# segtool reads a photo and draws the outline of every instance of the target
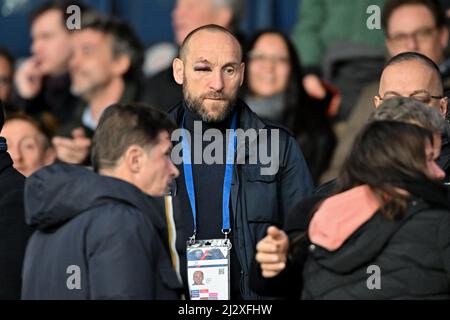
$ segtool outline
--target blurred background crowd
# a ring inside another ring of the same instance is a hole
[[[377,93],[378,81],[386,59],[401,52],[412,51],[423,53],[439,65],[444,79],[450,76],[450,62],[447,58],[448,24],[446,13],[450,6],[450,1],[320,0],[160,0],[154,1],[94,0],[76,1],[0,0],[0,98],[6,106],[8,119],[2,133],[7,139],[16,166],[25,176],[56,159],[71,163],[85,163],[88,158],[90,140],[103,110],[114,102],[144,102],[165,111],[182,100],[182,91],[172,77],[172,60],[178,53],[178,48],[188,33],[199,26],[212,23],[226,27],[238,36],[245,51],[246,73],[240,96],[260,117],[282,124],[294,134],[302,149],[315,183],[324,182],[336,176],[355,134],[369,116],[373,98]],[[69,16],[63,9],[75,3],[82,9],[83,30],[69,31],[64,21]],[[102,19],[88,19],[93,11],[102,14]],[[370,6],[376,6],[380,11],[367,11]],[[369,29],[368,20],[379,25]]]

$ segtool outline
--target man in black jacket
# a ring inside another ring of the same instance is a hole
[[[193,162],[192,167],[192,179],[188,179],[189,171],[185,167],[189,161],[176,161],[182,173],[177,181],[177,193],[174,198],[174,214],[178,231],[177,248],[180,253],[182,268],[186,268],[186,242],[194,233],[197,240],[214,239],[223,239],[228,231],[232,242],[230,295],[232,299],[255,299],[259,297],[248,288],[249,267],[254,254],[256,242],[264,237],[267,227],[272,224],[281,225],[292,205],[310,193],[312,186],[310,174],[301,152],[294,138],[284,129],[259,119],[244,102],[236,99],[238,89],[242,83],[244,67],[240,44],[228,30],[216,25],[207,25],[191,32],[182,45],[179,58],[175,59],[173,71],[176,81],[183,86],[184,101],[170,110],[169,114],[178,126],[187,129],[180,131],[195,138],[190,143]],[[231,138],[227,138],[230,128],[235,128],[237,139],[232,155],[237,155],[231,170],[223,156],[229,154]],[[214,142],[216,152],[212,159],[207,159],[211,146],[208,142],[213,140],[209,133],[218,138]],[[265,162],[260,153],[269,150],[271,161]],[[186,272],[181,272],[187,286]],[[192,202],[190,193],[193,189],[195,194]],[[277,170],[268,170],[275,165]],[[193,218],[195,206],[197,215]],[[202,158],[197,162],[198,154]],[[230,222],[227,228],[227,216]],[[178,145],[173,149],[179,151]],[[245,140],[240,139],[245,134]],[[177,139],[173,134],[173,141]]]
[[[159,200],[148,196],[161,196],[167,192],[169,185],[179,172],[170,160],[171,143],[169,137],[173,125],[163,113],[142,105],[113,105],[104,112],[94,137],[93,158],[94,168],[100,175],[85,168],[67,165],[55,165],[39,171],[27,181],[25,191],[26,221],[38,229],[29,242],[24,263],[22,299],[178,299],[181,285],[172,266],[166,220]]]
[[[6,140],[0,136],[0,300],[11,299],[19,299],[21,286],[21,273],[23,258],[27,241],[31,233],[29,227],[25,224],[23,202],[23,193],[25,177],[13,168],[13,162],[10,156],[7,152],[7,147]],[[0,133],[4,123],[4,114],[1,100],[0,103]]]

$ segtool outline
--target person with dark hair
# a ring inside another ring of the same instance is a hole
[[[312,186],[310,174],[300,149],[293,136],[284,128],[262,120],[254,114],[244,102],[236,97],[244,79],[243,53],[240,44],[230,31],[217,25],[206,25],[191,32],[185,39],[181,47],[179,57],[173,61],[173,72],[175,79],[183,88],[184,100],[168,111],[170,116],[190,139],[181,139],[183,158],[179,166],[182,173],[176,182],[177,193],[174,197],[174,215],[179,231],[178,243],[185,286],[190,284],[186,271],[187,240],[194,239],[199,241],[211,239],[218,240],[226,239],[231,242],[229,283],[222,286],[230,288],[229,295],[231,299],[254,299],[259,297],[248,287],[250,260],[254,253],[254,244],[264,236],[265,230],[271,224],[282,225],[291,206],[310,193]],[[215,160],[203,157],[199,160],[197,155],[209,154],[208,134],[214,132],[219,136],[215,145]],[[258,151],[267,150],[272,145],[272,161],[264,165],[261,156],[253,157]],[[228,136],[230,128],[236,130],[236,141]],[[241,143],[242,133],[249,134]],[[189,161],[190,153],[194,155],[194,162]],[[237,131],[241,137],[238,142]]]
[[[72,5],[76,5],[80,8],[82,15],[89,9],[78,0],[49,0],[38,7],[30,14],[30,19],[32,43],[31,48],[32,57],[24,61],[19,67],[15,75],[15,93],[13,97],[13,103],[20,109],[38,118],[42,112],[50,112],[58,121],[61,126],[71,120],[79,100],[69,92],[71,83],[68,73],[69,61],[72,54],[71,35],[70,30],[66,27],[67,8]]]
[[[15,62],[14,58],[11,54],[7,48],[0,46],[0,101],[2,101],[5,109],[5,112],[9,113],[14,111],[15,107],[12,106],[11,102],[13,87],[13,80],[15,68]]]
[[[436,162],[442,166],[442,159],[446,159],[446,154],[442,155],[442,132],[445,128],[446,122],[437,108],[431,108],[426,104],[415,99],[403,97],[393,97],[384,101],[373,113],[369,119],[371,121],[395,121],[418,125],[432,132],[433,134],[433,142],[434,154],[437,160]],[[336,190],[336,178],[322,185],[315,190],[314,197],[305,199],[295,206],[288,216],[285,227],[289,234],[294,236],[299,233],[306,232],[309,219],[309,213],[312,208],[312,204],[318,199],[322,199],[332,195]]]
[[[262,118],[282,124],[290,130],[299,142],[314,181],[318,182],[320,176],[327,168],[335,146],[335,137],[328,114],[329,108],[336,95],[329,89],[324,99],[311,98],[306,92],[302,84],[303,74],[298,56],[292,42],[282,33],[275,30],[265,30],[259,32],[251,39],[245,56],[246,70],[242,96],[253,112]]]
[[[164,114],[145,105],[133,104],[117,104],[108,108],[101,117],[93,141],[93,163],[96,172],[78,166],[59,164],[44,168],[27,179],[25,190],[25,211],[27,223],[37,228],[28,245],[24,262],[22,299],[74,299],[79,300],[102,299],[178,299],[181,285],[171,263],[167,225],[159,198],[168,192],[170,183],[179,173],[170,158],[171,145],[170,138],[174,125]]]
[[[273,291],[289,281],[292,296],[300,296],[304,299],[449,299],[450,251],[450,214],[446,189],[437,183],[445,174],[435,162],[436,156],[433,149],[433,134],[420,126],[394,121],[375,121],[366,126],[358,136],[340,175],[336,194],[326,200],[316,199],[313,204],[307,234],[295,237],[290,246],[285,232],[272,227],[269,231],[269,236],[259,243],[256,259],[260,264],[263,277],[271,278]]]
[[[92,137],[102,112],[110,105],[117,102],[126,103],[139,101],[140,95],[140,72],[142,64],[142,52],[139,40],[133,30],[124,22],[113,18],[90,14],[85,14],[81,22],[82,26],[81,30],[74,31],[72,35],[73,55],[70,61],[70,73],[72,81],[71,89],[72,93],[84,101],[77,109],[72,120],[63,127],[59,133],[62,137],[56,137],[53,141],[59,161],[76,164],[84,163],[87,158]]]
[[[173,8],[171,17],[175,41],[177,46],[181,46],[187,35],[195,29],[204,25],[213,24],[219,25],[229,30],[242,41],[242,38],[239,29],[240,18],[243,13],[243,2],[239,0],[176,0]],[[151,77],[146,82],[146,89],[143,100],[151,105],[164,111],[168,110],[184,98],[181,86],[173,79],[172,65]]]
[[[30,116],[22,113],[16,113],[7,117],[3,129],[2,134],[7,140],[9,152],[13,160],[15,168],[26,177],[43,167],[52,164],[55,160],[55,152],[51,143],[51,132],[43,122],[38,122]]]
[[[28,238],[31,234],[31,230],[25,223],[23,197],[25,177],[13,168],[13,162],[7,151],[7,146],[6,139],[0,136],[0,300],[15,300],[20,299],[21,291],[21,274],[23,259]],[[0,132],[1,134],[4,122],[4,112],[1,100],[0,102]]]

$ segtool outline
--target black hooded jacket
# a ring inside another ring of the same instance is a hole
[[[167,240],[167,231],[164,214],[158,201],[147,196],[134,186],[124,181],[109,177],[100,176],[85,168],[74,166],[58,164],[40,170],[27,180],[25,190],[25,206],[27,223],[37,228],[28,245],[24,262],[22,299],[177,299],[180,286],[177,276],[172,268]]]

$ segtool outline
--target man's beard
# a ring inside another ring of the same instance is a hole
[[[200,116],[203,122],[210,123],[215,123],[220,122],[228,118],[232,110],[232,107],[236,101],[237,93],[232,97],[222,94],[224,93],[213,92],[203,95],[197,98],[191,98],[187,88],[187,84],[185,82],[183,85],[183,92],[184,98],[186,105],[191,111]],[[207,108],[203,104],[204,99],[221,99],[220,103],[210,105],[210,110],[215,112],[208,113]],[[224,104],[222,103],[228,101]]]
[[[71,86],[71,94],[82,99],[87,101],[89,100],[99,92],[101,92],[108,86],[108,82],[109,81],[105,80],[101,82],[94,83],[90,83],[86,84],[87,83],[86,79],[83,84],[84,84],[84,87],[77,87],[75,83],[73,82]]]

